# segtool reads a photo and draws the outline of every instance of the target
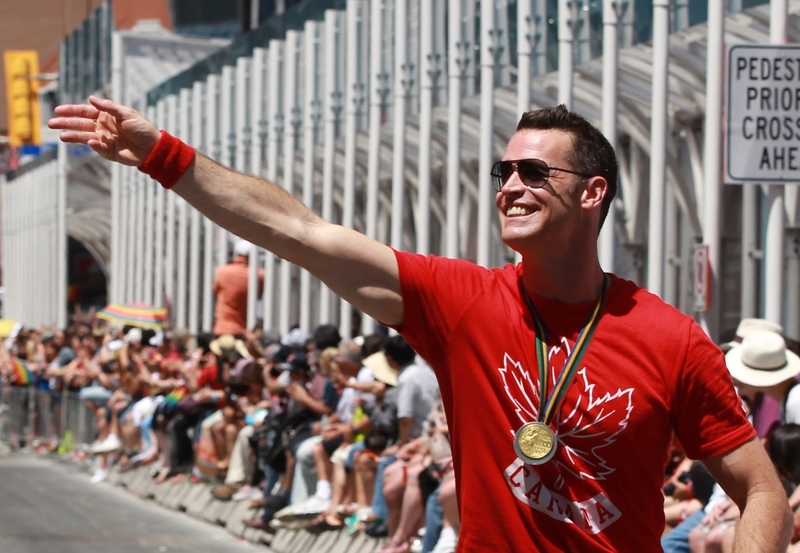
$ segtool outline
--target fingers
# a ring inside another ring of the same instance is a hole
[[[123,106],[107,99],[101,99],[91,95],[89,98],[90,103],[99,110],[106,112],[115,117],[123,118],[127,115],[130,115],[129,110]]]
[[[82,104],[66,104],[57,106],[53,109],[56,115],[67,117],[81,117],[91,119],[95,119],[98,117],[99,113],[98,109],[93,106]]]
[[[70,131],[61,132],[60,137],[63,142],[72,143],[89,144],[87,143],[91,140],[97,141],[98,137],[96,133],[92,132],[85,132],[68,130]]]
[[[48,123],[49,128],[74,131],[94,131],[96,127],[96,121],[93,119],[73,117],[57,117],[49,120]]]

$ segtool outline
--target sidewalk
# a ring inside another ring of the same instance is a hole
[[[113,468],[104,483],[126,488],[142,499],[151,500],[169,509],[184,512],[198,519],[221,526],[233,535],[253,543],[265,546],[266,550],[278,553],[373,553],[381,548],[387,539],[373,539],[359,532],[349,536],[347,530],[327,531],[319,533],[311,533],[305,530],[279,529],[275,535],[243,526],[242,520],[261,516],[261,510],[251,509],[248,501],[236,502],[215,500],[211,494],[212,485],[184,481],[175,485],[168,481],[157,485],[152,479],[149,467],[143,466],[122,473]]]

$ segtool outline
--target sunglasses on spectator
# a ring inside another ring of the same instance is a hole
[[[492,183],[495,191],[499,192],[514,172],[517,172],[523,184],[531,188],[543,188],[551,176],[551,171],[559,171],[577,175],[587,178],[594,176],[592,175],[572,170],[548,166],[546,162],[540,159],[531,159],[498,161],[493,166],[491,170]]]

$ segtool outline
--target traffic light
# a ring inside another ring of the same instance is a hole
[[[37,145],[41,144],[41,126],[37,76],[39,72],[37,51],[4,51],[4,58],[8,112],[9,142],[12,146]]]

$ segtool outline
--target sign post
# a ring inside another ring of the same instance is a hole
[[[726,183],[756,182],[761,183],[800,183],[800,45],[731,45],[728,51],[728,69],[726,153],[725,173]]]
[[[696,312],[704,312],[708,309],[710,293],[710,268],[708,254],[708,246],[704,244],[697,244],[694,248],[694,307]]]

